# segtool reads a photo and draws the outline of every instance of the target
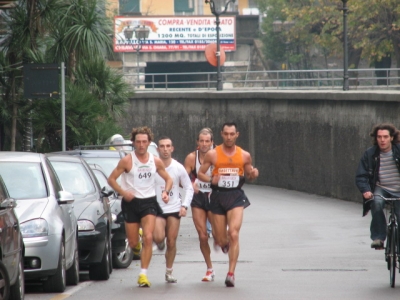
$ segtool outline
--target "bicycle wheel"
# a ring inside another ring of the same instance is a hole
[[[395,286],[396,267],[397,263],[397,245],[396,247],[397,239],[396,234],[397,234],[395,226],[391,226],[390,235],[390,249],[389,253],[390,267],[390,285],[393,289]]]

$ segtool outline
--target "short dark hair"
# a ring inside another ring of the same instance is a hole
[[[158,139],[158,144],[159,146],[159,142],[162,140],[167,140],[167,139],[171,141],[171,145],[173,145],[173,142],[171,138],[167,136],[163,136]]]
[[[147,134],[150,143],[154,138],[154,136],[150,128],[146,126],[143,127],[133,128],[131,134],[131,141],[134,142],[137,134]]]
[[[400,133],[399,131],[393,124],[389,123],[380,123],[382,124],[375,125],[372,130],[370,134],[373,140],[372,141],[374,145],[377,145],[377,134],[378,130],[388,130],[390,137],[393,137],[392,144],[395,144],[400,142]]]
[[[225,126],[230,127],[234,126],[237,132],[238,130],[238,128],[236,123],[234,122],[226,122],[222,125],[221,130],[222,132]]]

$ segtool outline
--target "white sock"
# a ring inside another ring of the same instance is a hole
[[[142,274],[147,275],[147,269],[141,269],[140,274]]]
[[[172,274],[173,270],[172,268],[166,268],[166,273],[168,274]]]

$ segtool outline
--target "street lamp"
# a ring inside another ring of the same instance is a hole
[[[222,82],[222,78],[220,68],[220,44],[219,33],[220,29],[219,24],[220,26],[220,21],[219,17],[226,12],[230,3],[234,3],[236,1],[234,0],[225,1],[217,0],[205,0],[205,4],[210,4],[210,8],[213,15],[215,15],[216,19],[216,29],[217,41],[216,43],[217,47],[216,51],[217,63],[217,89],[218,91],[223,90]],[[219,9],[224,6],[224,10],[220,11],[216,8],[218,7]]]
[[[347,14],[348,10],[347,3],[348,0],[341,0],[343,3],[343,9],[342,7],[343,13],[343,44],[344,60],[343,64],[344,64],[343,85],[343,91],[345,91],[349,90],[349,85],[348,64],[348,48],[347,27]]]
[[[150,30],[145,26],[143,25],[139,25],[133,29],[132,30],[135,34],[135,36],[137,40],[137,44],[133,44],[133,49],[136,50],[137,66],[137,87],[139,90],[140,82],[140,78],[139,57],[139,53],[142,48],[142,46],[147,38],[148,38]],[[131,32],[126,33],[124,32],[125,36]],[[130,34],[131,39],[132,38],[132,34]]]
[[[282,22],[281,20],[277,19],[273,22],[273,32],[281,34],[280,33],[284,32],[286,36],[285,35],[284,41],[285,45],[285,49],[286,63],[285,70],[289,70],[289,46],[290,44],[289,39],[287,35],[291,28],[295,25],[295,21],[286,21]],[[288,78],[288,72],[286,75],[287,75]]]

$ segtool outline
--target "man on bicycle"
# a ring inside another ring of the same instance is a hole
[[[382,249],[386,238],[386,220],[384,212],[385,201],[378,196],[391,197],[400,197],[400,132],[393,124],[379,124],[374,127],[370,135],[373,139],[373,146],[366,150],[360,160],[356,174],[356,184],[363,197],[363,216],[367,215],[368,211],[371,210],[372,218],[370,229],[372,242],[371,248]],[[398,220],[400,215],[400,203],[396,202],[396,207],[395,209]]]

